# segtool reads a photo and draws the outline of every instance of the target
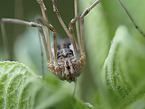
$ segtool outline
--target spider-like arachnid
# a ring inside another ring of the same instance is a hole
[[[53,7],[53,11],[55,12],[60,23],[70,39],[71,42],[65,41],[67,42],[59,43],[59,41],[57,45],[56,31],[54,27],[50,24],[48,24],[48,21],[46,15],[46,8],[43,2],[43,0],[37,0],[38,4],[39,3],[42,13],[43,18],[37,18],[38,22],[39,22],[46,26],[45,27],[46,31],[47,39],[45,37],[42,26],[40,24],[32,22],[23,21],[23,20],[7,18],[3,18],[1,21],[3,36],[4,40],[6,38],[4,28],[4,23],[13,23],[31,26],[32,27],[37,27],[41,35],[45,49],[46,54],[47,58],[47,65],[49,70],[51,71],[58,77],[62,80],[66,80],[70,82],[75,81],[76,79],[80,74],[79,70],[80,70],[85,63],[86,55],[85,56],[84,40],[83,31],[84,17],[88,14],[90,10],[98,4],[102,0],[97,0],[88,8],[79,16],[78,17],[77,8],[77,0],[74,0],[75,17],[70,21],[69,28],[67,28],[62,19],[57,8],[56,1],[57,0],[52,0]],[[51,50],[50,38],[49,34],[49,30],[51,30],[53,34],[54,48],[54,50]],[[76,24],[77,38],[77,42],[75,39],[73,31],[73,25]],[[70,44],[72,43],[73,49],[70,48]],[[80,29],[79,26],[78,21],[80,18]],[[51,52],[53,51],[54,53]]]
[[[46,31],[47,39],[46,39],[41,25],[37,23],[24,21],[22,20],[7,18],[3,18],[1,21],[1,23],[3,36],[4,40],[6,37],[4,29],[4,23],[13,23],[31,26],[32,27],[37,27],[40,33],[43,40],[43,43],[44,45],[47,58],[47,64],[49,69],[58,77],[62,80],[66,80],[70,82],[75,81],[76,79],[80,74],[79,70],[80,70],[85,63],[86,56],[85,54],[84,41],[83,28],[84,22],[84,18],[90,11],[92,9],[100,2],[102,1],[100,0],[96,0],[89,8],[85,9],[83,13],[79,16],[78,17],[77,8],[77,0],[74,0],[75,17],[70,21],[69,28],[67,28],[60,15],[56,4],[56,0],[52,0],[53,8],[53,10],[56,14],[59,21],[66,33],[70,39],[71,43],[70,42],[66,42],[57,44],[56,33],[55,29],[54,28],[51,24],[48,24],[48,21],[46,15],[46,8],[43,2],[43,0],[37,0],[38,4],[39,3],[42,13],[43,18],[39,18],[36,20],[46,26],[45,27]],[[124,5],[121,0],[119,0],[130,18],[135,26],[140,32],[140,33],[144,35],[144,34],[138,27],[131,16],[128,11]],[[54,48],[53,52],[54,50],[53,56],[52,53],[50,42],[49,30],[51,30],[53,33]],[[77,40],[76,42],[74,35],[73,30],[73,29],[74,24],[76,24]],[[70,48],[70,44],[72,43],[73,49]],[[79,24],[78,20],[80,20],[80,24]]]

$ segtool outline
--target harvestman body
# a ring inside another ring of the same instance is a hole
[[[31,26],[32,27],[37,27],[41,35],[45,49],[45,50],[47,57],[47,64],[50,71],[51,71],[58,77],[62,80],[66,80],[70,82],[75,81],[76,79],[80,74],[79,70],[80,70],[85,63],[86,56],[85,54],[84,41],[83,28],[84,22],[84,18],[90,11],[92,9],[100,2],[101,2],[101,0],[97,0],[79,16],[78,17],[77,8],[77,0],[74,0],[75,17],[71,21],[69,25],[69,28],[67,28],[62,19],[57,8],[56,1],[57,0],[52,0],[53,7],[53,11],[55,12],[57,17],[59,21],[69,38],[71,42],[59,43],[59,41],[57,45],[56,32],[54,28],[51,24],[48,24],[48,21],[46,15],[46,10],[43,0],[37,0],[38,4],[39,3],[42,13],[43,18],[39,18],[36,20],[46,26],[45,27],[46,31],[47,39],[45,38],[43,30],[41,25],[37,23],[24,21],[22,20],[6,18],[3,18],[1,21],[2,31],[4,42],[7,52],[8,52],[7,42],[6,39],[6,35],[4,29],[4,23],[13,23]],[[137,25],[131,16],[127,9],[124,5],[121,0],[119,0],[123,7],[135,26],[143,36],[145,36],[144,34]],[[54,48],[54,52],[52,57],[52,52],[50,43],[49,30],[51,30],[53,34]],[[77,37],[77,42],[75,39],[73,31],[73,28],[72,28],[75,23],[76,27]],[[78,23],[78,21],[80,18],[80,28]],[[70,48],[71,43],[72,43],[73,49]]]

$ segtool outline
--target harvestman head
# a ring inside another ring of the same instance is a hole
[[[7,44],[6,35],[4,28],[4,23],[12,23],[25,25],[38,28],[39,31],[41,35],[45,49],[46,54],[47,58],[47,65],[49,70],[51,71],[58,77],[62,80],[66,80],[70,82],[75,81],[76,81],[76,79],[80,74],[79,70],[80,70],[85,63],[86,56],[85,54],[84,41],[83,28],[84,22],[84,18],[98,3],[102,1],[103,0],[97,0],[89,7],[85,9],[83,13],[79,16],[78,17],[77,8],[77,0],[74,0],[75,17],[71,20],[69,25],[67,29],[67,27],[63,21],[59,13],[57,6],[56,0],[52,0],[53,10],[55,12],[58,19],[63,28],[68,36],[70,40],[70,42],[65,42],[61,44],[57,44],[56,31],[54,27],[50,24],[48,24],[48,21],[46,15],[46,8],[43,2],[43,0],[37,0],[38,4],[39,3],[42,13],[42,18],[38,18],[37,21],[45,26],[46,36],[46,37],[45,37],[42,26],[40,24],[32,22],[29,22],[21,20],[8,18],[4,18],[1,20],[2,34],[6,50],[7,50],[8,53],[8,48]],[[135,26],[143,36],[145,36],[144,34],[137,25],[133,19],[125,6],[122,2],[123,1],[119,0],[123,7]],[[49,30],[51,30],[53,34],[54,48],[54,50],[52,50],[50,42]],[[74,24],[76,25],[77,39],[77,41],[76,41],[74,36],[73,29]],[[70,48],[70,44],[72,43],[73,49]],[[54,51],[53,55],[52,56],[52,51]]]

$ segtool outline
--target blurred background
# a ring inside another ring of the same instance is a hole
[[[140,40],[144,40],[140,34],[134,27],[132,23],[119,2],[119,0],[103,0],[94,10],[90,12],[85,19],[85,43],[86,48],[87,60],[85,67],[82,71],[83,73],[78,80],[78,84],[77,95],[82,99],[87,102],[88,101],[94,104],[94,98],[100,96],[96,92],[99,88],[98,83],[99,78],[93,79],[94,74],[97,76],[99,72],[100,72],[108,53],[112,38],[113,38],[117,27],[122,24],[126,26],[132,36]],[[40,47],[37,28],[34,28],[21,25],[9,24],[5,24],[5,25],[10,53],[10,59],[16,61],[21,62],[25,64],[30,67],[33,71],[40,75],[41,75],[41,64]],[[41,11],[39,5],[36,0],[3,0],[0,4],[0,18],[13,18],[36,22],[36,18],[41,16]],[[144,23],[145,15],[144,7],[145,3],[144,0],[123,0],[124,3],[131,13],[137,24],[140,26],[142,30],[145,28],[145,21]],[[74,16],[74,7],[73,0],[57,0],[57,5],[60,13],[66,25],[68,25],[71,20]],[[48,21],[54,26],[57,32],[57,37],[61,39],[62,38],[66,38],[67,36],[57,19],[52,6],[51,0],[44,0],[47,10]],[[82,13],[84,9],[90,6],[95,0],[78,0],[79,13]],[[0,61],[6,60],[6,56],[3,44],[2,35],[0,29]],[[105,30],[100,30],[103,22],[104,25],[104,21],[98,20],[96,19],[102,15],[102,20],[106,19],[105,20],[105,24],[107,29],[106,37],[101,37]],[[95,30],[95,29],[100,32],[95,33],[95,37],[89,36],[86,33]],[[90,16],[94,14],[97,16],[93,20],[89,20],[89,16]],[[96,28],[93,26],[97,22],[99,22],[99,26]],[[92,66],[95,66],[97,68],[96,70],[92,69]],[[48,72],[45,64],[45,72]],[[99,11],[97,14],[97,9]],[[90,29],[86,28],[89,27]]]

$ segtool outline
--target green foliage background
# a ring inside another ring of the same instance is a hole
[[[0,62],[0,103],[1,108],[32,108],[41,109],[45,108],[52,109],[66,109],[70,108],[75,109],[90,109],[94,108],[99,109],[141,109],[145,108],[144,102],[145,102],[144,92],[145,92],[145,45],[145,39],[134,27],[132,23],[121,6],[118,0],[103,0],[100,4],[93,9],[85,18],[85,42],[87,57],[87,61],[81,76],[78,78],[78,82],[76,94],[75,98],[72,98],[74,83],[68,83],[65,81],[61,81],[54,77],[47,69],[47,65],[45,68],[46,75],[44,81],[39,77],[41,70],[41,66],[40,47],[37,34],[37,29],[29,28],[23,29],[18,31],[15,36],[9,36],[14,33],[11,30],[11,26],[6,28],[8,32],[10,45],[12,52],[14,47],[14,52],[12,57],[19,62],[26,64],[28,67],[25,66],[25,65],[14,62]],[[144,30],[145,27],[145,23],[143,19],[145,19],[144,8],[145,1],[141,0],[137,0],[131,1],[132,0],[122,1],[125,3],[138,25]],[[33,19],[35,15],[40,15],[40,10],[38,5],[36,1],[32,1],[28,2],[23,0],[24,12],[24,20],[31,21],[35,21]],[[65,22],[69,25],[69,21],[73,18],[73,0],[67,1],[63,0],[58,2],[58,6]],[[66,37],[65,33],[63,33],[58,21],[55,19],[55,15],[52,11],[51,1],[47,0],[45,3],[48,9],[48,14],[50,23],[56,28],[58,37]],[[79,2],[80,12],[83,12],[84,9],[90,6],[93,1],[89,0],[80,0]],[[7,14],[8,9],[6,3],[2,1],[1,6],[5,11],[0,12],[2,13],[0,17],[12,17],[15,15]],[[1,42],[1,50],[0,52],[1,60],[4,60],[4,54],[3,47]],[[17,39],[13,37],[18,35]],[[27,4],[29,4],[27,8],[25,8]],[[68,5],[64,5],[65,2]],[[0,36],[0,41],[2,41]]]

